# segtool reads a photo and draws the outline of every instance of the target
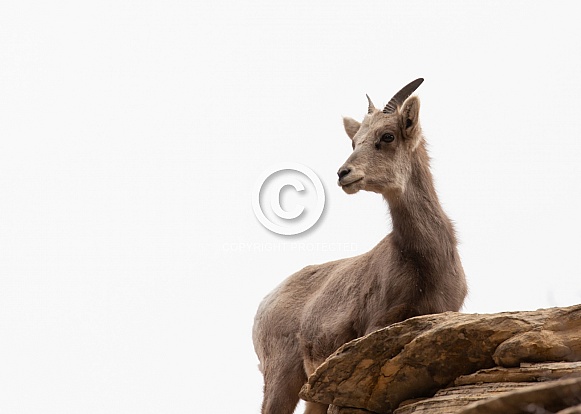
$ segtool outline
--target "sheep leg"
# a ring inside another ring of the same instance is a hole
[[[329,405],[319,403],[311,402],[306,402],[306,406],[304,414],[327,414],[328,409]],[[316,369],[324,360],[318,361],[314,361],[308,358],[304,359],[304,367],[308,377],[309,376],[312,375]]]
[[[306,405],[305,414],[327,414],[327,411],[329,406],[325,404],[316,403],[312,402],[306,402]]]
[[[264,395],[261,414],[292,414],[294,411],[299,400],[298,394],[302,386],[306,380],[306,376],[300,364],[298,367],[282,367],[282,369],[266,369],[264,375]]]

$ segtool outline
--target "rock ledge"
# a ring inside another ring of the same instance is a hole
[[[543,407],[544,412],[581,413],[581,359],[581,305],[563,308],[553,308],[527,312],[506,312],[494,314],[464,314],[452,312],[416,317],[390,326],[345,344],[326,360],[309,379],[301,391],[301,397],[305,400],[331,404],[330,413],[432,413],[529,413],[534,405]]]

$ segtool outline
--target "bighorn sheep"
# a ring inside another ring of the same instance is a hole
[[[457,248],[454,227],[439,203],[429,166],[429,159],[419,121],[419,98],[408,98],[424,80],[417,79],[400,90],[382,110],[376,109],[368,96],[368,113],[361,123],[348,117],[343,120],[346,132],[352,142],[353,152],[338,172],[338,183],[346,193],[353,194],[362,189],[382,194],[388,204],[392,219],[393,230],[370,251],[358,256],[307,267],[290,276],[265,298],[260,305],[254,321],[253,338],[265,384],[262,414],[292,414],[298,402],[298,393],[310,374],[334,351],[348,341],[412,316],[460,310],[467,292],[466,281]],[[307,402],[305,414],[326,414],[328,406]]]

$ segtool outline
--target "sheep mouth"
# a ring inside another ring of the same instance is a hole
[[[364,177],[361,177],[357,178],[348,182],[341,182],[341,180],[338,180],[338,185],[342,187],[348,187],[362,180],[363,178]]]
[[[363,178],[365,177],[361,177],[345,183],[338,182],[344,192],[348,194],[352,194],[356,193],[363,188]]]

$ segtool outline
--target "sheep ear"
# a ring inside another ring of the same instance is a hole
[[[421,140],[421,130],[419,124],[419,112],[420,104],[419,100],[415,95],[405,101],[399,112],[399,116],[401,117],[401,121],[404,128],[403,132],[404,138],[409,144],[411,150],[414,152]]]
[[[405,101],[404,105],[400,110],[400,115],[407,135],[412,135],[417,129],[419,122],[419,113],[420,105],[419,98],[413,96]]]
[[[354,139],[353,138],[359,129],[361,124],[357,121],[353,119],[348,117],[344,117],[343,120],[344,127],[346,132],[350,139]]]
[[[403,107],[400,111],[400,115],[405,126],[405,129],[408,130],[414,127],[418,124],[420,112],[420,101],[417,96],[413,96],[404,103]]]

